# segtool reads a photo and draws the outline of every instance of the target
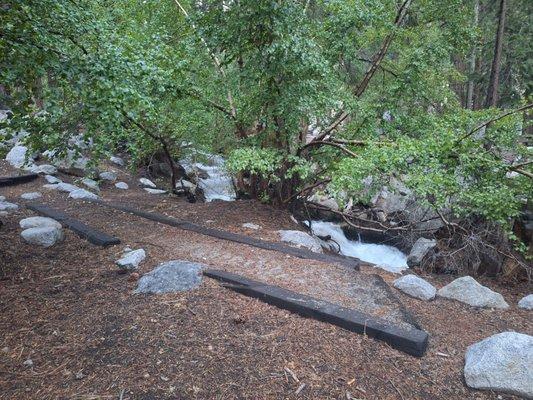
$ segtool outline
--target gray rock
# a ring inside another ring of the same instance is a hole
[[[22,219],[19,223],[20,227],[23,229],[35,228],[40,227],[54,227],[60,229],[62,228],[62,225],[57,221],[51,218],[47,217],[36,216],[34,217],[30,217]]]
[[[58,190],[58,184],[45,184],[44,183],[43,188],[51,190]]]
[[[144,190],[151,194],[164,194],[168,192],[165,190],[149,188],[144,188]]]
[[[406,275],[394,281],[394,287],[411,296],[423,300],[430,300],[434,298],[436,294],[436,288],[428,282],[421,278],[415,275]]]
[[[187,180],[183,179],[182,179],[177,182],[176,183],[176,189],[180,189],[184,188],[188,189],[192,192],[194,192],[195,191],[197,186],[193,183]]]
[[[44,165],[33,165],[27,168],[25,168],[33,173],[42,174],[52,175],[57,173],[57,169],[55,166],[47,164],[42,164]]]
[[[142,276],[139,280],[137,289],[134,291],[137,293],[159,293],[178,292],[190,290],[196,288],[201,284],[202,278],[201,271],[205,267],[201,264],[185,261],[175,260],[160,264],[151,272]]]
[[[33,367],[34,363],[32,360],[33,359],[28,359],[23,362],[23,364],[24,366],[29,367]]]
[[[124,160],[122,158],[115,156],[111,156],[110,159],[111,162],[119,166],[124,166],[125,164]]]
[[[117,174],[113,172],[109,171],[105,171],[107,172],[102,172],[99,174],[99,178],[103,180],[111,181],[115,181],[117,178]]]
[[[95,200],[99,198],[99,196],[95,194],[84,189],[78,189],[78,190],[71,191],[68,197],[71,198],[75,199],[90,200]]]
[[[20,145],[16,145],[8,152],[5,158],[12,167],[16,168],[20,168],[25,165],[26,161],[26,155],[29,149],[25,146]]]
[[[129,187],[127,183],[125,182],[119,182],[115,184],[115,187],[119,189],[125,190],[129,189]]]
[[[476,307],[506,309],[510,306],[505,301],[502,295],[478,283],[476,280],[469,276],[465,276],[457,279],[442,288],[438,291],[438,295],[442,297],[459,301],[470,305]]]
[[[339,206],[336,200],[332,197],[328,196],[324,194],[315,193],[308,199],[311,201],[318,204],[331,209],[335,211],[339,211]]]
[[[255,230],[259,230],[261,227],[262,226],[252,223],[245,223],[241,225],[243,226],[242,227],[249,229]]]
[[[55,184],[55,189],[59,191],[64,192],[70,193],[74,191],[81,190],[79,187],[68,183],[62,182],[61,182],[56,185]]]
[[[408,255],[407,262],[410,267],[419,265],[423,259],[430,250],[436,246],[437,241],[433,239],[419,238],[415,243],[412,248],[410,254]]]
[[[485,339],[468,347],[465,358],[464,376],[467,385],[472,388],[490,390],[517,395],[533,400],[533,336],[514,332],[503,332]]]
[[[95,191],[99,191],[100,190],[99,187],[98,182],[95,181],[95,180],[88,178],[84,178],[81,182],[83,185]]]
[[[0,196],[0,201],[5,201],[6,199],[6,197],[4,196]]]
[[[42,227],[30,228],[23,231],[21,233],[22,238],[28,243],[45,247],[49,247],[64,239],[63,230],[56,227],[46,226]]]
[[[518,303],[518,307],[524,309],[529,310],[533,310],[533,293],[522,298]]]
[[[5,201],[0,201],[0,211],[13,211],[18,209],[20,207],[16,204]]]
[[[145,258],[146,254],[144,249],[136,249],[138,250],[129,251],[125,252],[122,257],[118,260],[116,262],[120,269],[127,270],[136,270],[140,264]]]
[[[45,180],[50,184],[57,184],[63,182],[60,179],[55,177],[56,176],[49,175],[45,175]]]
[[[153,188],[157,188],[156,184],[154,183],[150,180],[146,178],[140,178],[139,181],[142,187]]]
[[[281,241],[289,243],[298,247],[303,247],[315,252],[321,253],[323,252],[321,243],[320,239],[314,237],[305,232],[297,230],[280,230],[279,233]]]
[[[25,193],[20,196],[22,199],[29,200],[34,200],[39,198],[43,196],[42,195],[40,192],[27,192],[29,193]]]

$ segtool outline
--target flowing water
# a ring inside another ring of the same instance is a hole
[[[348,239],[339,225],[331,222],[319,221],[312,221],[312,230],[315,235],[324,236],[329,235],[340,247],[340,253],[347,256],[351,256],[370,263],[374,264],[378,267],[393,273],[399,273],[408,268],[407,261],[407,256],[397,248],[392,246],[379,244],[365,243],[359,240],[355,241]],[[330,242],[336,249],[337,244]]]

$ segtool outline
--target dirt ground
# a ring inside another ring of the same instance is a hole
[[[385,344],[325,323],[303,318],[225,289],[216,281],[205,278],[200,288],[186,293],[159,295],[135,295],[136,276],[131,274],[118,274],[114,263],[126,246],[146,249],[147,258],[140,267],[139,274],[150,272],[159,262],[177,259],[201,262],[212,268],[225,269],[356,308],[360,306],[357,295],[350,298],[351,280],[358,281],[353,271],[315,261],[305,260],[189,232],[95,205],[68,199],[66,194],[43,189],[44,178],[32,182],[0,189],[0,194],[21,206],[18,211],[1,218],[5,225],[0,228],[0,399],[400,399],[511,399],[516,397],[472,390],[465,386],[462,374],[465,350],[471,344],[495,333],[510,330],[533,334],[531,312],[516,308],[517,301],[530,290],[526,285],[510,286],[491,279],[479,279],[482,283],[501,293],[511,306],[509,310],[481,310],[439,298],[431,302],[419,301],[397,292],[402,302],[430,335],[429,349],[423,358],[414,358],[391,348]],[[250,201],[199,203],[191,204],[177,197],[151,195],[138,188],[135,179],[117,170],[131,188],[125,192],[108,183],[103,186],[101,198],[155,211],[200,224],[270,240],[277,240],[276,229],[296,229],[287,212]],[[67,229],[64,242],[47,249],[32,247],[21,240],[18,220],[34,214],[23,207],[20,193],[39,190],[45,196],[40,200],[122,240],[120,245],[105,249],[92,245]],[[455,278],[451,276],[424,275],[439,288]],[[365,265],[362,274],[379,273],[389,284],[396,276]],[[241,228],[246,221],[262,226],[258,231]],[[0,176],[14,173],[4,163],[0,163]],[[63,175],[61,180],[73,182],[73,178]]]

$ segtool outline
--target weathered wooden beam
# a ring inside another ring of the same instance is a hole
[[[26,175],[17,176],[9,177],[0,177],[0,187],[10,186],[24,183],[29,182],[35,179],[40,175],[36,174],[28,174]]]
[[[90,202],[129,213],[144,218],[157,222],[182,229],[217,238],[247,245],[267,250],[275,251],[294,256],[299,258],[339,264],[355,269],[359,269],[359,260],[354,258],[341,255],[316,253],[306,249],[298,248],[289,246],[279,243],[266,241],[248,236],[206,227],[189,222],[183,221],[154,212],[144,211],[120,204],[110,203],[99,200],[90,200]]]
[[[104,247],[119,244],[120,240],[117,238],[100,231],[85,224],[80,221],[73,218],[58,210],[54,209],[42,204],[33,203],[26,205],[27,208],[45,216],[52,218],[56,220],[76,233],[81,237],[96,245]]]
[[[216,270],[206,270],[203,275],[228,283],[224,287],[237,292],[255,298],[279,308],[285,309],[302,316],[333,324],[347,330],[357,333],[363,334],[386,343],[398,350],[417,357],[423,356],[427,348],[429,336],[425,331],[415,328],[410,329],[398,326],[386,320],[352,309],[291,291],[277,286],[261,283],[229,272]]]

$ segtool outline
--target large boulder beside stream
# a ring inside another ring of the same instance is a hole
[[[415,275],[406,275],[394,281],[394,287],[411,296],[425,301],[431,300],[435,297],[436,293],[436,288],[428,282],[421,278]]]
[[[469,276],[465,276],[457,279],[442,288],[438,291],[438,295],[442,297],[455,300],[476,307],[506,309],[509,307],[502,295],[480,284],[473,278]]]
[[[421,237],[416,241],[411,250],[408,256],[407,261],[409,267],[413,267],[419,265],[427,254],[432,249],[437,245],[437,241],[433,239],[429,239]]]
[[[285,242],[297,247],[301,247],[306,248],[314,252],[321,253],[323,252],[322,248],[322,244],[321,240],[305,232],[297,230],[280,230],[278,232],[280,236],[281,241]]]
[[[469,387],[513,394],[524,398],[533,399],[533,336],[514,332],[503,332],[492,336],[470,346],[466,351],[464,373],[466,383]]]

